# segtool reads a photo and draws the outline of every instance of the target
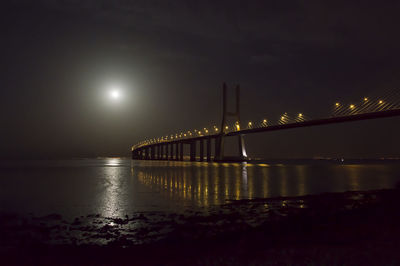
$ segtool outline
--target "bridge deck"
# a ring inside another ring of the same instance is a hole
[[[306,127],[348,122],[389,117],[400,116],[400,109],[393,109],[395,110],[377,111],[379,112],[366,113],[350,115],[347,116],[333,117],[322,119],[311,120],[299,122],[284,124],[261,127],[245,129],[244,130],[229,132],[224,135],[227,136],[233,136],[264,132]],[[160,144],[179,143],[188,143],[199,140],[219,137],[220,135],[218,132],[217,134],[213,134],[194,137],[177,139],[165,141],[158,143],[153,143],[139,146],[134,148],[134,149],[146,147]]]

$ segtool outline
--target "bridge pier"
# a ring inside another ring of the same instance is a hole
[[[215,151],[214,160],[215,161],[219,158],[220,152],[220,143],[218,143],[222,140],[220,139],[222,138],[218,137],[214,139],[216,140],[215,141],[214,143],[215,147]]]
[[[134,159],[138,159],[138,150],[132,150],[132,157],[133,161]]]
[[[202,162],[203,162],[204,158],[204,143],[203,139],[201,139],[199,140],[200,148],[200,152],[199,157],[200,155],[199,161]]]
[[[154,146],[150,146],[150,160],[154,160],[155,158],[155,147]]]
[[[169,160],[173,160],[173,143],[170,144],[170,149]]]
[[[210,162],[211,160],[211,138],[209,137],[206,142],[207,148],[206,147],[207,151],[206,151],[207,153],[207,162]]]
[[[190,161],[195,161],[196,159],[196,141],[191,141],[190,144]]]
[[[180,156],[179,160],[182,161],[183,161],[183,157],[184,151],[183,152],[184,144],[182,141],[180,144],[180,149],[179,153],[180,151]]]
[[[149,149],[147,146],[144,150],[145,155],[144,153],[145,160],[148,160],[149,158]]]
[[[179,147],[177,141],[175,144],[175,160],[179,160]]]
[[[143,154],[142,149],[139,149],[132,151],[132,158],[135,159],[139,160],[143,160]]]
[[[167,142],[165,145],[164,143],[165,147],[165,160],[168,160],[169,148],[169,146]]]

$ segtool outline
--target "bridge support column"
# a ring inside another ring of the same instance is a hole
[[[179,160],[182,161],[183,161],[183,157],[184,151],[183,152],[184,144],[182,141],[180,144],[180,148],[179,152],[180,152]]]
[[[144,154],[145,160],[148,160],[149,158],[149,149],[147,146],[144,150]]]
[[[165,160],[168,160],[169,149],[169,145],[167,142],[165,145]]]
[[[228,112],[227,107],[227,87],[225,83],[223,85],[223,117],[219,136],[216,140],[216,155],[213,160],[220,160],[218,161],[224,160],[224,140],[226,132],[226,122],[228,116],[233,116],[235,119],[235,127],[240,127],[240,88],[238,85],[236,88],[236,112]],[[238,136],[239,146],[239,160],[243,160],[247,159],[247,155],[245,150],[243,134]]]
[[[165,160],[165,144],[161,144],[161,160]]]
[[[154,160],[155,158],[155,146],[150,146],[150,160]]]
[[[214,161],[218,160],[220,156],[221,148],[220,150],[221,146],[220,148],[220,142],[222,138],[221,137],[217,137],[216,139],[215,137],[215,150]]]
[[[206,140],[207,146],[207,152],[206,150],[207,156],[207,162],[210,162],[211,160],[211,138],[207,138],[207,142]]]
[[[175,160],[179,160],[179,145],[176,141],[175,146]]]
[[[190,144],[190,161],[195,161],[196,159],[196,141],[191,141]]]
[[[204,159],[204,142],[202,138],[199,142],[200,146],[200,152],[199,156],[200,156],[199,160],[201,163]]]
[[[169,160],[173,160],[173,143],[171,143],[170,146],[170,153]]]

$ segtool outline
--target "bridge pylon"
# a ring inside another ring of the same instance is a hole
[[[238,84],[235,89],[236,95],[236,108],[235,112],[228,112],[228,104],[227,100],[228,100],[227,93],[228,89],[226,83],[223,83],[223,113],[221,126],[220,130],[220,134],[216,140],[216,157],[215,155],[217,161],[222,161],[226,159],[224,155],[224,139],[226,138],[226,134],[228,130],[227,125],[227,121],[228,117],[233,117],[235,120],[235,130],[240,130],[240,87]],[[239,150],[238,158],[231,158],[233,159],[242,161],[247,159],[247,155],[245,147],[244,137],[243,133],[237,136],[238,140]]]

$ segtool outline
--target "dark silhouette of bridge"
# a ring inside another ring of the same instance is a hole
[[[319,119],[308,119],[304,114],[300,113],[291,118],[287,113],[284,113],[276,124],[272,124],[265,119],[258,124],[248,123],[246,128],[241,129],[240,112],[240,89],[238,85],[236,88],[236,110],[232,112],[227,111],[227,86],[223,83],[223,116],[220,129],[215,126],[210,129],[197,130],[184,132],[177,134],[144,141],[137,144],[132,147],[132,159],[143,160],[171,160],[184,161],[184,155],[185,145],[189,145],[190,161],[244,161],[248,160],[244,140],[244,135],[256,133],[322,125],[333,124],[356,121],[389,117],[400,116],[400,109],[398,104],[389,102],[381,99],[372,99],[365,97],[359,105],[352,104],[346,105],[339,103],[334,103],[334,113],[331,117]],[[238,155],[234,157],[228,157],[224,156],[224,145],[226,137],[237,137],[239,149]],[[227,122],[231,116],[235,121],[232,125]],[[199,152],[196,151],[199,145]]]

